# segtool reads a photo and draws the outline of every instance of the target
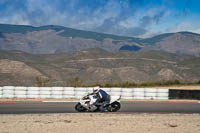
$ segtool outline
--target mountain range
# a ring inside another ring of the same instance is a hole
[[[200,34],[189,32],[168,33],[159,35],[149,38],[144,38],[146,39],[131,37],[119,36],[108,34],[99,33],[88,31],[78,30],[70,28],[62,27],[63,26],[50,25],[38,27],[28,26],[22,25],[18,25],[0,24],[0,50],[17,50],[35,54],[48,54],[61,53],[66,52],[71,53],[86,49],[95,48],[99,48],[103,49],[107,51],[117,51],[121,50],[132,51],[147,51],[151,50],[166,51],[166,52],[180,54],[196,56],[200,56]]]
[[[149,38],[142,39],[142,38],[127,37],[73,29],[60,26],[51,25],[38,27],[19,25],[14,25],[0,24],[0,86],[10,85],[25,86],[35,86],[37,77],[48,80],[48,85],[53,86],[67,86],[71,79],[78,77],[85,85],[99,83],[117,83],[129,81],[138,83],[145,82],[149,82],[175,80],[186,82],[195,82],[200,80],[200,35],[195,33],[188,32],[168,33],[159,35]]]

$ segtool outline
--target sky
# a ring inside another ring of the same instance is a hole
[[[198,33],[200,33],[200,0],[0,0],[0,23],[5,24],[30,25],[34,26],[53,25],[58,25],[78,29],[118,35],[127,36],[139,37],[144,38],[153,36],[158,34],[172,32],[188,31]]]

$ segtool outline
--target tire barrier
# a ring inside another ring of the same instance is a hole
[[[39,91],[40,89],[40,87],[27,87],[27,91]]]
[[[63,98],[77,98],[75,96],[69,95],[63,95]]]
[[[2,98],[3,90],[2,92],[3,88],[1,86],[0,89],[0,98]]]
[[[63,96],[61,95],[51,95],[51,98],[63,98]]]
[[[51,87],[52,89],[52,91],[63,91],[64,87]]]
[[[157,89],[157,92],[160,93],[168,93],[169,91],[169,89]]]
[[[27,91],[27,87],[15,87],[15,89],[14,87],[15,91]]]
[[[15,98],[27,98],[27,95],[15,95]]]
[[[156,97],[156,100],[168,100],[170,98],[166,97]]]
[[[3,87],[2,93],[2,97],[9,98],[14,98],[15,97],[14,94],[14,87],[10,86],[5,86],[7,87]]]
[[[0,98],[80,98],[85,95],[92,92],[94,88],[90,87],[86,88],[87,87],[22,87],[16,86],[18,87],[10,86],[3,86],[5,87],[0,87]],[[100,88],[102,89],[112,96],[121,96],[122,99],[148,99],[152,100],[156,99],[160,100],[175,99],[200,99],[200,90],[172,90],[168,89],[148,88]]]
[[[53,89],[50,87],[39,87],[39,91],[51,91]]]
[[[19,95],[27,95],[27,91],[21,90],[15,90],[14,93],[16,96]]]
[[[136,92],[144,92],[145,90],[145,88],[133,88],[133,91]]]
[[[113,92],[121,92],[122,88],[111,88],[110,91]]]
[[[39,98],[39,95],[27,95],[27,98]]]
[[[62,95],[63,93],[63,98],[75,98],[75,88],[73,87],[65,87],[63,88],[63,92]]]
[[[16,88],[13,86],[5,86],[4,85],[3,90],[14,90]]]
[[[15,95],[9,94],[6,94],[2,95],[2,98],[15,98]]]
[[[132,92],[128,93],[130,92],[122,92],[121,95],[123,97],[133,97],[133,93]]]
[[[131,88],[123,88],[121,94],[121,98],[124,99],[134,99],[133,94],[133,89]]]
[[[112,96],[121,96],[121,92],[117,92],[111,91],[110,94]]]
[[[143,92],[133,92],[133,96],[136,97],[144,97],[145,93]]]
[[[63,90],[66,91],[74,91],[75,88],[73,87],[64,87]]]
[[[76,98],[80,98],[87,94],[89,92],[83,91],[75,91],[75,96]]]
[[[40,93],[39,98],[51,98],[51,95],[49,95],[45,94],[47,95],[41,94]]]
[[[148,93],[157,93],[157,89],[151,88],[144,88],[144,91]]]
[[[1,97],[6,98],[14,98],[15,97],[14,94],[14,88],[16,87],[12,86],[5,86],[3,87],[2,88],[2,93]]]
[[[40,91],[39,94],[42,95],[51,95],[51,91]]]
[[[3,94],[14,95],[14,90],[3,90]]]
[[[94,88],[91,87],[87,88],[87,92],[90,93],[94,92],[93,91],[93,89]]]
[[[143,96],[134,96],[133,99],[135,99],[142,100],[146,98]]]
[[[145,88],[133,88],[133,99],[146,99],[144,98],[145,96]]]
[[[200,90],[169,90],[169,99],[195,99],[200,100]]]
[[[82,91],[86,92],[87,90],[87,88],[82,88],[78,87],[74,89],[77,93],[79,91],[84,92]]]
[[[148,97],[157,97],[157,93],[145,93],[145,95],[143,96]]]
[[[168,97],[169,94],[167,93],[157,93],[157,97]]]
[[[39,95],[40,93],[40,91],[31,91],[33,90],[29,91],[28,89],[27,94],[28,95]]]
[[[75,92],[73,91],[63,91],[63,95],[75,96]]]
[[[52,91],[51,93],[52,97],[54,95],[62,95],[63,91]]]

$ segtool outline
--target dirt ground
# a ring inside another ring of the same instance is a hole
[[[99,133],[105,132],[114,133],[181,133],[196,133],[200,132],[200,114],[135,114],[111,114],[109,113],[101,114],[96,114],[39,114],[17,115],[0,115],[0,133],[48,133],[94,133],[92,132]]]

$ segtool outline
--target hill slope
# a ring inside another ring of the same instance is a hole
[[[193,33],[189,32],[180,32],[176,33],[173,33],[165,34],[148,39],[145,40],[147,43],[148,41],[150,45],[151,43],[150,49],[161,50],[168,52],[174,53],[181,54],[191,55],[200,56],[200,35],[198,34]]]
[[[40,77],[51,80],[50,81],[49,85],[67,85],[68,81],[72,78],[78,77],[86,84],[129,81],[136,82],[158,81],[163,80],[173,80],[177,79],[183,81],[198,81],[200,76],[200,58],[189,56],[181,56],[173,54],[157,51],[125,52],[121,51],[117,52],[108,52],[101,49],[91,49],[87,50],[81,51],[69,54],[65,53],[59,54],[39,55],[35,55],[22,52],[18,51],[0,51],[0,86],[7,85],[20,85],[33,86],[36,82],[35,78]]]

